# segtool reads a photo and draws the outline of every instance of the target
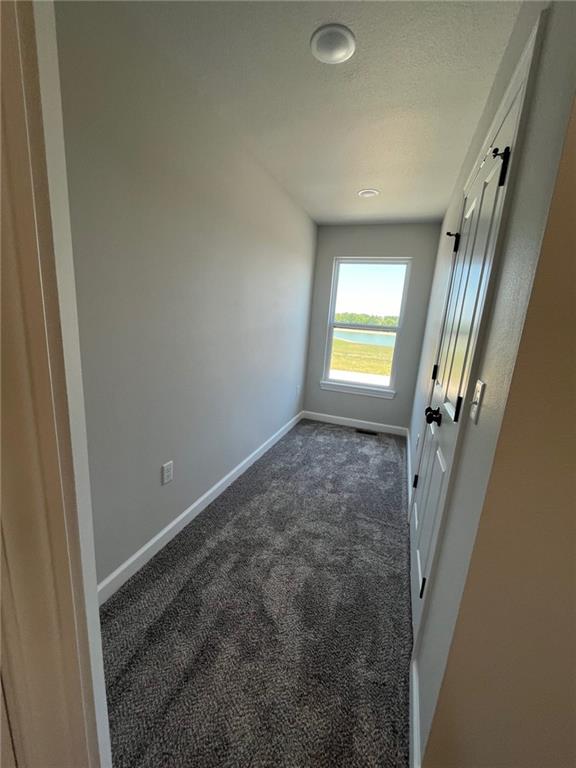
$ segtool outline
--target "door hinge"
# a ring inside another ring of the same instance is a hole
[[[434,364],[431,377],[434,382],[437,378],[438,372],[438,364]]]
[[[418,484],[419,476],[418,474],[415,474],[413,479],[413,483],[412,487],[415,488],[417,488]]]
[[[426,578],[425,576],[422,580],[421,584],[420,591],[419,595],[420,599],[422,598],[424,593],[426,582]]]
[[[494,158],[501,157],[502,162],[498,184],[499,187],[504,186],[506,180],[509,163],[511,154],[511,150],[508,145],[503,151],[500,151],[498,147],[493,149],[492,154]]]
[[[456,422],[458,421],[463,401],[463,400],[462,396],[458,396],[457,399],[455,409],[454,417],[453,421]]]
[[[454,242],[453,253],[455,253],[459,251],[460,237],[461,237],[459,232],[455,233],[449,231],[445,234],[450,237],[454,237]]]

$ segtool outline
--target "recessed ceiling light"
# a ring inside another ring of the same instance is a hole
[[[328,24],[317,29],[312,36],[310,43],[312,52],[316,59],[323,63],[330,64],[337,64],[342,63],[351,58],[355,51],[356,45],[355,37],[349,28],[338,24]]]
[[[358,196],[362,198],[372,198],[377,196],[381,193],[378,189],[372,188],[365,188],[367,189],[362,189],[357,192]]]

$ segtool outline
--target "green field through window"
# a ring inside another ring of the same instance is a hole
[[[371,344],[364,341],[353,342],[347,339],[337,338],[339,331],[335,329],[333,341],[330,368],[333,376],[337,371],[371,374],[389,378],[391,374],[392,362],[394,352],[395,334],[377,334],[386,338],[387,344],[375,343]],[[364,333],[363,339],[369,334]]]

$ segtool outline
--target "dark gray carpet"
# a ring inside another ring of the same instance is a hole
[[[185,529],[102,607],[101,613],[113,755],[116,768],[333,768],[404,767],[408,765],[408,683],[411,637],[406,508],[405,444],[403,438],[387,435],[371,436],[335,426],[303,420]]]

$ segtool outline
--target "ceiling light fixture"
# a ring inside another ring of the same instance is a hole
[[[354,36],[350,29],[340,24],[330,24],[319,27],[313,34],[310,43],[313,55],[318,60],[323,63],[330,64],[337,64],[342,63],[351,58],[355,51],[356,47],[356,41]]]
[[[371,188],[365,188],[367,189],[362,189],[357,192],[358,196],[362,198],[372,198],[377,197],[380,193],[379,189]]]

